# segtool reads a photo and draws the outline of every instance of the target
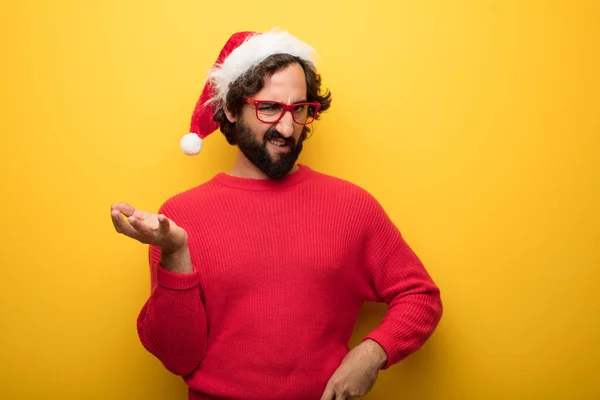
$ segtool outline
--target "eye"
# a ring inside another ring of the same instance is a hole
[[[299,105],[295,107],[294,110],[295,113],[304,113],[306,111],[307,107],[307,105]]]
[[[264,103],[260,103],[258,109],[261,111],[275,111],[280,109],[280,107],[278,104],[270,102],[262,102]]]

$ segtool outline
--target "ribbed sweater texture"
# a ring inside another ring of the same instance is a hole
[[[137,326],[140,343],[170,371],[182,377],[189,387],[189,399],[267,400],[272,399],[319,400],[329,379],[349,350],[348,345],[361,308],[365,302],[380,302],[389,305],[382,322],[364,337],[380,344],[388,356],[386,369],[418,350],[432,334],[442,315],[440,291],[419,259],[376,199],[359,186],[300,165],[297,171],[280,180],[242,178],[220,173],[205,183],[168,198],[158,210],[187,231],[194,272],[181,275],[164,269],[160,262],[160,248],[149,246],[151,293],[138,316]]]

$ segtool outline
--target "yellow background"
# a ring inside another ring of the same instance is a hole
[[[306,146],[301,161],[318,170],[348,179],[368,189],[380,200],[429,269],[442,291],[446,310],[438,330],[422,350],[382,374],[367,399],[600,399],[599,207],[600,203],[600,3],[596,1],[303,1],[266,3],[254,1],[20,1],[1,2],[0,115],[2,178],[0,399],[185,399],[186,386],[143,349],[136,336],[135,319],[150,289],[145,246],[114,233],[109,214],[111,202],[126,201],[153,212],[166,197],[206,180],[230,166],[235,154],[219,132],[209,137],[200,156],[188,157],[179,152],[179,138],[188,131],[189,119],[207,71],[231,32],[238,30],[265,30],[278,25],[314,45],[321,55],[319,67],[335,101]],[[365,306],[353,342],[378,322],[386,308]]]

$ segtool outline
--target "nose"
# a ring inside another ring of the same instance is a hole
[[[277,130],[286,138],[288,138],[292,136],[294,132],[294,126],[295,124],[291,115],[291,112],[287,111],[281,119],[277,124]]]

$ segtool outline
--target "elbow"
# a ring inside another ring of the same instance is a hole
[[[176,338],[167,339],[159,335],[151,329],[145,329],[144,324],[138,320],[138,336],[141,343],[144,348],[157,359],[161,362],[164,367],[170,372],[176,375],[184,377],[190,375],[196,370],[206,354],[206,344],[199,341],[181,341]]]
[[[426,290],[416,295],[413,301],[413,307],[417,310],[418,319],[420,320],[421,332],[421,336],[426,340],[432,335],[440,323],[444,310],[444,306],[442,300],[440,291],[438,287],[433,285]]]
[[[183,377],[189,376],[197,369],[204,357],[205,351],[199,349],[192,349],[174,348],[170,346],[154,346],[150,340],[142,335],[140,335],[140,340],[144,348],[157,359],[161,362],[165,369],[174,374]]]
[[[441,319],[444,312],[444,305],[441,296],[440,290],[438,286],[434,285],[432,289],[430,290],[429,295],[430,299],[429,303],[430,305],[430,309],[432,332],[433,332],[439,323]]]
[[[184,377],[191,375],[198,367],[201,362],[202,358],[201,356],[196,357],[187,357],[184,359],[179,360],[177,359],[167,359],[161,360],[164,367],[170,372],[174,374],[179,376]]]

